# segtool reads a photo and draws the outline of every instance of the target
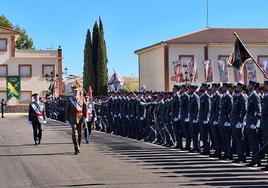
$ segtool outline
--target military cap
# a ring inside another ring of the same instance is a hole
[[[220,86],[220,84],[218,83],[213,83],[211,84],[213,88],[214,87],[219,88]]]
[[[229,88],[233,85],[231,83],[227,82],[222,82],[221,84],[222,88],[224,86],[228,88]]]
[[[31,95],[33,96],[31,97],[38,96],[38,93],[35,93]]]
[[[190,84],[192,85],[189,85],[190,88],[197,89],[198,87],[198,85],[194,83]]]
[[[201,86],[206,88],[209,89],[211,88],[211,84],[209,83],[202,83]]]
[[[242,88],[243,89],[247,88],[246,87],[246,85],[240,82],[237,82],[234,86],[236,87],[237,86]]]
[[[175,89],[179,90],[181,87],[181,85],[175,84],[174,87]]]
[[[255,88],[257,88],[261,85],[259,83],[251,80],[249,81],[249,85],[251,85]]]

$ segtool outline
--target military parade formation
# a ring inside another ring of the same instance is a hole
[[[164,146],[215,157],[220,159],[231,160],[236,163],[246,163],[246,159],[252,151],[251,162],[245,165],[253,167],[257,167],[261,165],[261,160],[267,152],[268,134],[268,80],[261,84],[254,81],[249,81],[248,86],[241,83],[232,84],[230,83],[203,83],[200,87],[195,84],[180,84],[174,85],[173,92],[151,92],[149,91],[132,93],[109,93],[109,97],[95,100],[94,104],[97,114],[96,128],[101,131],[135,139],[162,145]],[[264,170],[268,170],[267,165]]]

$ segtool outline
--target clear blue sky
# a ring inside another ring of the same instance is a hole
[[[83,53],[86,30],[91,28],[100,15],[103,21],[108,54],[108,63],[109,73],[111,73],[113,68],[122,75],[127,75],[138,76],[138,58],[133,52],[137,49],[156,43],[162,40],[204,28],[206,25],[206,0],[41,0],[1,0],[0,5],[0,14],[6,15],[13,24],[17,24],[25,28],[34,41],[34,44],[37,49],[45,49],[53,44],[55,49],[59,45],[63,47],[64,65],[69,68],[68,74],[81,74],[83,66]],[[209,17],[210,27],[268,27],[267,10],[268,4],[268,0],[209,0]]]

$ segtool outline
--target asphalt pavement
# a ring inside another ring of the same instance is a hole
[[[196,154],[192,154],[130,139],[94,131],[92,137],[90,144],[82,143],[81,154],[77,156],[73,155],[73,146],[71,138],[71,128],[66,126],[62,123],[50,120],[44,129],[42,144],[38,146],[34,146],[31,126],[27,122],[27,118],[24,114],[18,115],[7,115],[5,119],[0,119],[0,188],[11,187],[81,187],[112,188],[135,188],[198,187],[268,187],[268,173],[255,168],[249,168],[242,165],[233,164],[228,161],[222,161]]]

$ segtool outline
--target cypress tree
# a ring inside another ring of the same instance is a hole
[[[98,74],[97,70],[98,58],[99,40],[99,27],[97,22],[96,21],[93,27],[92,42],[92,72],[93,82],[92,86],[94,95],[99,95],[98,90]]]
[[[108,72],[107,62],[108,64],[108,62],[106,50],[106,45],[104,37],[104,32],[103,25],[100,17],[99,20],[99,44],[97,50],[97,73],[98,91],[98,95],[106,95],[107,93]]]
[[[92,59],[92,49],[91,38],[91,34],[90,30],[87,30],[86,38],[85,42],[84,53],[84,59],[83,76],[83,86],[86,92],[87,91],[88,91],[89,86],[91,86],[93,87],[94,80],[93,79]]]

